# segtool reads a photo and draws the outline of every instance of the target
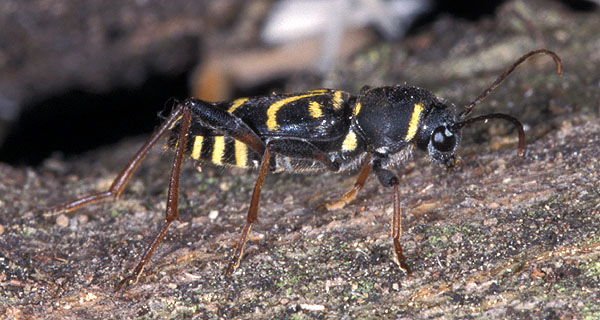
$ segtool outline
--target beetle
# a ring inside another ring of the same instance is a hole
[[[383,187],[393,187],[393,205],[392,236],[396,262],[403,271],[410,272],[400,243],[401,231],[401,218],[399,178],[391,169],[400,166],[414,148],[425,151],[433,162],[450,168],[455,164],[457,150],[461,140],[461,129],[475,122],[497,118],[511,121],[518,130],[519,138],[518,154],[524,155],[525,136],[522,124],[510,115],[498,113],[468,118],[474,107],[487,97],[516,67],[532,56],[540,54],[549,55],[554,60],[558,75],[562,74],[561,59],[553,52],[546,49],[538,49],[521,56],[460,113],[456,114],[455,107],[423,88],[407,86],[364,87],[357,97],[340,90],[323,89],[291,94],[278,94],[238,99],[226,102],[208,102],[197,99],[189,99],[179,103],[149,140],[145,142],[113,182],[107,191],[91,194],[46,210],[45,216],[71,211],[90,204],[118,198],[136,169],[154,145],[165,135],[169,135],[167,147],[175,152],[168,190],[165,222],[154,236],[134,270],[119,283],[117,290],[124,285],[136,283],[156,248],[174,221],[178,219],[178,195],[181,166],[185,156],[201,162],[209,162],[217,165],[259,169],[246,220],[232,258],[225,272],[229,276],[239,265],[252,225],[257,221],[260,193],[266,173],[288,171],[299,172],[328,170],[338,172],[362,167],[354,186],[338,200],[325,204],[329,210],[337,209],[352,201],[372,171]]]

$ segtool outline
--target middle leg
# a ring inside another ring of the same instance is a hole
[[[257,217],[259,205],[260,194],[264,180],[268,171],[271,155],[270,147],[267,146],[263,155],[260,170],[252,195],[250,206],[247,215],[247,221],[238,241],[236,249],[232,258],[225,272],[226,275],[231,275],[235,269],[239,266],[243,253],[244,247],[248,239],[249,233],[253,224],[257,221]]]

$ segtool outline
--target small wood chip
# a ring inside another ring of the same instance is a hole
[[[300,304],[300,308],[309,311],[325,311],[325,307],[323,305],[311,304]]]
[[[69,220],[67,216],[63,214],[60,214],[56,219],[56,224],[60,227],[67,227],[69,224]]]

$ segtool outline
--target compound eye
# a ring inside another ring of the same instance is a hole
[[[432,144],[435,149],[441,152],[447,152],[452,151],[456,144],[456,139],[455,135],[451,132],[444,126],[441,126],[436,128],[433,132],[431,139]]]

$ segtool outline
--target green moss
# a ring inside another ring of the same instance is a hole
[[[303,278],[304,277],[298,276],[292,276],[285,278],[281,279],[281,281],[277,282],[276,285],[278,288],[287,290],[291,290],[293,286],[299,283]]]
[[[116,209],[112,209],[111,212],[111,217],[116,218],[117,218],[122,216],[122,213]]]
[[[26,237],[30,237],[35,234],[37,230],[33,228],[28,226],[24,226],[20,231],[19,233],[23,236]]]
[[[588,303],[582,308],[581,313],[581,319],[586,320],[595,320],[600,319],[600,306],[596,303]]]
[[[596,261],[583,266],[582,265],[582,269],[586,271],[586,275],[593,277],[600,277],[600,262],[598,261]]]

